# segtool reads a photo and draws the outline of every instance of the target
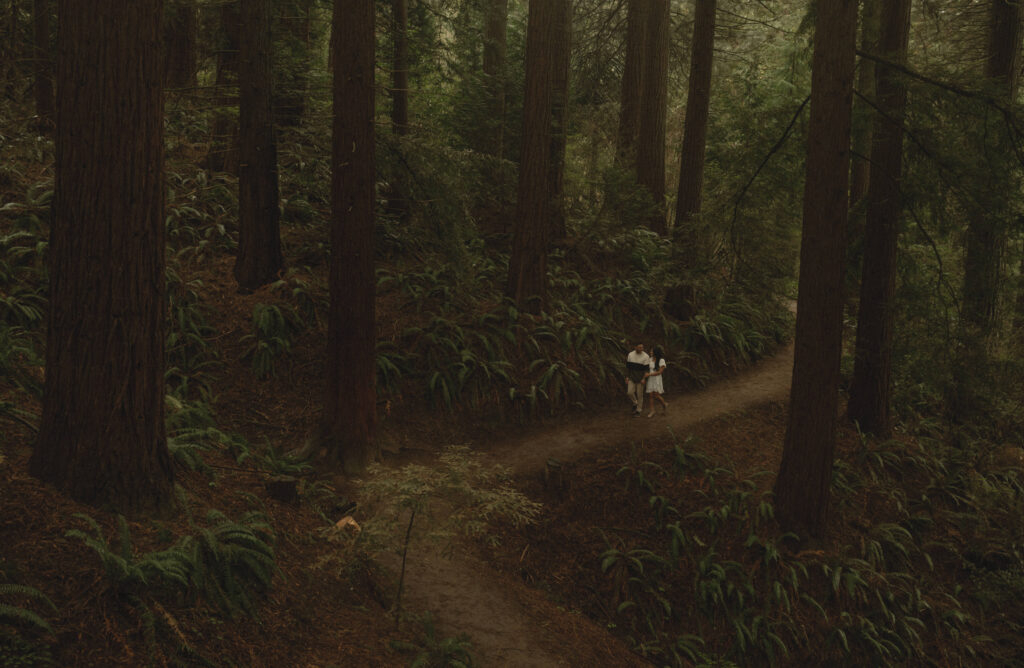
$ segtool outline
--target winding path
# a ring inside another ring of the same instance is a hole
[[[593,624],[580,616],[563,613],[569,620],[556,629],[547,624],[555,607],[543,599],[543,595],[530,596],[523,585],[491,570],[488,565],[462,552],[450,559],[434,554],[420,554],[409,562],[406,577],[406,608],[432,611],[441,637],[466,633],[471,639],[476,664],[488,668],[495,666],[578,666],[578,658],[564,655],[564,634],[572,632],[573,625]],[[611,411],[597,417],[575,418],[556,428],[488,447],[489,459],[522,474],[541,471],[550,459],[568,462],[585,453],[664,433],[667,428],[678,434],[686,428],[704,420],[787,397],[793,362],[793,343],[736,376],[718,382],[698,392],[682,395],[666,394],[670,404],[666,416],[629,418],[627,398],[623,392],[621,411]],[[647,665],[638,659],[636,665]]]

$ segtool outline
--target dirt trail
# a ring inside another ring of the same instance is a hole
[[[578,615],[561,613],[540,594],[531,596],[525,586],[491,570],[488,565],[462,552],[450,560],[437,554],[421,554],[410,560],[406,577],[406,608],[432,611],[441,637],[465,633],[470,636],[477,666],[579,666],[580,658],[566,654],[565,648],[573,646],[564,634],[591,622]],[[772,357],[733,377],[696,392],[684,395],[672,394],[667,386],[668,413],[664,416],[658,411],[654,418],[630,417],[628,400],[623,392],[621,408],[597,417],[573,418],[563,425],[528,437],[493,444],[486,448],[490,459],[521,474],[541,471],[550,458],[567,463],[586,453],[662,434],[669,428],[677,435],[700,421],[787,397],[793,362],[792,342]],[[572,618],[565,624],[551,624],[551,614]]]

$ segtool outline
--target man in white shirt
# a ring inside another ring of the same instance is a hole
[[[634,349],[628,353],[626,361],[626,378],[627,394],[633,405],[633,416],[639,416],[642,412],[644,393],[644,377],[650,368],[650,358],[645,351],[643,343],[637,343]]]

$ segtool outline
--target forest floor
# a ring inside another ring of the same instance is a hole
[[[572,508],[582,536],[603,523],[601,499],[611,498],[618,468],[645,446],[696,433],[714,460],[740,463],[751,470],[775,470],[780,452],[792,356],[791,344],[747,369],[731,372],[702,390],[681,392],[668,383],[668,411],[651,418],[631,417],[625,392],[591,396],[590,408],[515,424],[478,420],[469,410],[453,414],[430,410],[412,401],[381,404],[380,439],[385,467],[432,462],[445,445],[468,445],[488,463],[508,466],[519,489],[546,504],[537,526],[509,531],[500,549],[462,540],[445,553],[425,540],[411,546],[402,605],[408,620],[397,630],[387,609],[394,603],[393,582],[370,564],[338,558],[337,547],[322,539],[325,517],[333,522],[345,514],[344,498],[358,499],[358,489],[342,476],[310,476],[310,482],[330,485],[342,502],[324,505],[309,501],[281,502],[268,495],[259,472],[238,464],[228,453],[202,455],[217,474],[179,470],[178,483],[190,499],[175,518],[129,520],[134,555],[167,548],[171,537],[193,532],[202,523],[193,516],[213,507],[234,518],[255,507],[266,513],[278,536],[277,559],[281,574],[259,604],[259,618],[227,617],[195,602],[154,598],[147,607],[124,602],[124,591],[107,579],[95,552],[65,534],[69,528],[85,528],[76,514],[93,516],[115,545],[116,516],[72,502],[26,474],[32,433],[20,424],[5,430],[0,465],[0,543],[5,544],[0,573],[6,580],[26,584],[46,594],[58,609],[49,646],[55,665],[131,665],[176,663],[183,656],[189,664],[271,666],[406,666],[418,655],[441,656],[454,650],[444,640],[466,635],[476,666],[647,665],[585,607],[586,591],[576,592],[572,568],[592,567],[596,556],[582,552],[568,559],[542,547],[552,519],[544,513]],[[322,391],[322,342],[315,328],[301,335],[274,377],[257,382],[243,359],[253,306],[269,298],[264,290],[248,296],[235,293],[228,257],[203,272],[203,301],[212,308],[211,323],[222,363],[213,385],[218,428],[283,452],[299,447],[315,425]],[[18,401],[26,411],[38,413],[39,406]],[[384,555],[384,567],[397,565]]]
[[[776,402],[787,399],[794,351],[791,343],[753,367],[699,391],[667,394],[668,410],[656,408],[654,418],[647,419],[647,405],[641,417],[631,417],[625,395],[619,405],[597,414],[574,416],[558,424],[547,424],[511,437],[470,445],[489,454],[487,459],[512,470],[523,488],[555,494],[563,504],[569,495],[598,499],[606,492],[597,485],[592,469],[615,470],[628,460],[631,450],[646,442],[690,434],[698,423],[724,417],[703,429],[705,441],[715,445],[714,457],[722,462],[741,460],[755,471],[774,466],[781,454],[781,435],[766,441],[748,439],[749,435],[735,429],[740,414],[758,408],[778,413]],[[482,666],[542,666],[581,665],[582,648],[609,644],[608,657],[599,665],[628,665],[626,661],[647,665],[639,659],[622,655],[613,640],[601,641],[602,630],[576,612],[540,599],[504,574],[498,575],[489,557],[460,552],[452,559],[432,549],[410,562],[406,576],[407,598],[415,609],[431,611],[444,634],[466,633],[472,642],[475,657]],[[522,545],[504,546],[506,554],[521,554],[515,570],[526,571],[523,562],[531,544],[524,540]],[[535,561],[528,567],[536,572],[554,571]],[[614,475],[602,482],[616,484]],[[753,415],[745,415],[744,419],[758,421]]]

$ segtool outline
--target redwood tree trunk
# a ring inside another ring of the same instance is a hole
[[[239,35],[240,29],[238,0],[230,0],[220,6],[221,43],[216,55],[215,104],[220,108],[215,112],[211,132],[211,149],[206,161],[206,167],[211,170],[237,174],[239,165],[238,142],[238,125],[232,110],[238,103],[238,96],[234,94],[238,83],[239,62]]]
[[[620,167],[631,170],[636,168],[636,147],[639,124],[640,102],[643,90],[644,55],[646,51],[647,24],[650,0],[627,0],[627,27],[624,65],[620,96],[620,109],[616,161]]]
[[[848,406],[848,417],[858,423],[862,431],[887,438],[891,435],[890,413],[892,374],[892,348],[898,230],[902,211],[901,190],[903,128],[907,91],[899,73],[891,66],[879,62],[876,69],[878,114],[875,119],[871,157],[872,176],[868,193],[866,226],[855,352],[855,365]],[[889,62],[902,63],[906,61],[910,21],[911,0],[886,0],[881,15],[880,53]]]
[[[49,0],[33,0],[34,55],[34,67],[35,77],[34,86],[36,110],[40,128],[47,132],[53,127],[55,106],[53,84],[52,49],[50,35],[50,13],[51,9]]]
[[[642,91],[637,143],[637,181],[651,196],[655,208],[647,222],[651,230],[663,236],[667,231],[665,204],[665,136],[666,128],[670,10],[669,0],[650,0],[650,13],[648,17]]]
[[[868,102],[855,97],[854,104],[855,115],[852,130],[853,154],[851,158],[850,198],[851,206],[855,206],[868,191],[870,172],[868,155],[872,148],[872,121],[867,119],[874,117]],[[879,35],[882,0],[864,0],[862,12],[860,50],[866,53],[876,53]],[[859,94],[872,102],[875,98],[875,62],[867,58],[860,58],[857,67],[857,82],[856,89]]]
[[[331,455],[341,463],[346,473],[359,474],[376,456],[375,325],[374,225],[375,179],[374,144],[374,6],[372,0],[336,0],[333,18],[333,44],[334,98],[330,295],[327,352],[327,391],[324,408],[325,441]]]
[[[198,69],[197,50],[198,28],[198,15],[194,0],[171,0],[167,5],[164,22],[164,51],[165,57],[164,80],[166,88],[187,88],[195,86]]]
[[[564,168],[567,140],[567,133],[569,90],[569,71],[571,52],[572,28],[572,9],[570,1],[558,2],[558,15],[553,26],[556,36],[554,43],[557,52],[553,55],[551,106],[552,139],[550,160],[551,236],[552,240],[561,240],[567,237],[564,197]]]
[[[994,327],[1000,270],[1000,258],[1005,236],[994,216],[983,216],[979,214],[968,223],[964,282],[963,313],[967,328],[984,340]],[[1016,0],[992,0],[988,52],[984,74],[987,79],[1002,88],[1005,99],[1012,100],[1016,95],[1019,73],[1022,7]]]
[[[488,130],[483,151],[499,159],[504,157],[505,76],[506,68],[508,0],[487,0],[485,7],[485,15],[483,57],[482,65],[485,87],[488,97],[487,104],[488,112],[486,121]]]
[[[834,450],[842,336],[844,231],[847,218],[851,112],[856,36],[857,0],[818,0],[812,69],[811,111],[809,121],[794,363],[788,424],[781,463],[775,486],[776,515],[783,527],[820,538],[826,532]]]
[[[676,214],[676,229],[685,230],[692,219],[700,213],[701,207],[712,71],[717,0],[696,0],[692,47],[692,54],[684,133],[681,154]],[[695,242],[695,235],[687,232],[681,242],[689,246]]]
[[[40,432],[30,462],[30,472],[83,502],[127,512],[145,511],[161,506],[171,498],[173,471],[166,443],[164,421],[164,382],[165,302],[162,143],[163,113],[160,39],[162,0],[107,0],[89,3],[59,0],[58,81],[54,215],[50,243],[50,297],[47,328],[46,375]]]
[[[556,27],[561,5],[568,0],[530,0],[527,32],[523,140],[519,170],[516,215],[506,294],[525,311],[539,313],[546,304],[547,254],[551,230],[551,199],[550,178],[552,81],[555,62],[557,32]]]
[[[240,60],[239,173],[239,236],[234,275],[242,290],[253,290],[274,280],[283,265],[279,227],[279,201],[276,144],[273,119],[272,93],[270,0],[244,0],[241,6]]]

